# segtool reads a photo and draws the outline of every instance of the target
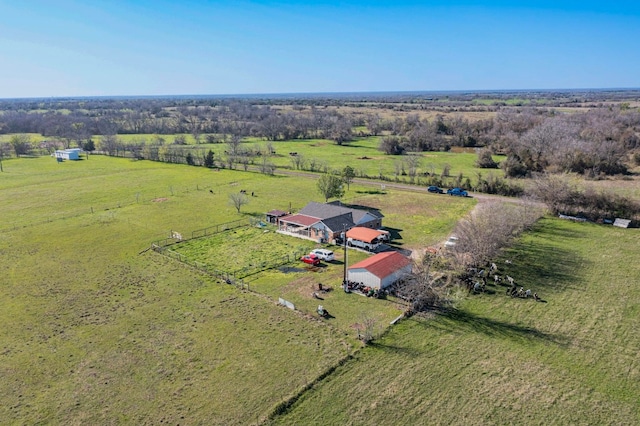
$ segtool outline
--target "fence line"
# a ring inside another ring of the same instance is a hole
[[[260,272],[276,268],[293,262],[297,260],[307,252],[305,251],[300,252],[295,250],[293,253],[277,257],[263,261],[260,264],[256,265],[247,266],[238,270],[234,271],[234,274],[239,276],[242,278],[246,278],[252,275],[254,275]]]
[[[228,284],[233,285],[242,290],[251,290],[248,282],[245,282],[242,278],[231,272],[210,268],[206,264],[196,261],[191,261],[185,256],[173,250],[166,248],[166,246],[159,246],[154,243],[151,247],[154,251],[192,267],[215,278],[223,281]]]
[[[238,220],[215,225],[205,228],[193,231],[191,234],[191,239],[204,237],[207,236],[212,235],[232,229],[234,229],[245,226],[249,226],[250,222],[246,219],[240,219]]]
[[[297,260],[307,252],[297,250],[292,253],[261,261],[259,264],[247,266],[232,272],[215,269],[204,263],[195,260],[191,260],[186,256],[167,247],[182,241],[172,237],[169,237],[164,239],[153,242],[150,248],[155,251],[168,257],[190,266],[198,270],[223,281],[228,284],[232,284],[241,289],[250,290],[249,285],[244,279],[257,273],[276,268],[293,262]],[[237,221],[231,222],[206,228],[209,233],[199,232],[194,231],[193,235],[201,235],[191,238],[192,239],[227,231],[243,226],[249,226],[244,219]],[[212,231],[216,228],[216,232]]]

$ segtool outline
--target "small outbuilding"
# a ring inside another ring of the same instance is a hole
[[[279,218],[286,216],[288,213],[284,211],[275,209],[266,213],[266,221],[269,223],[273,224],[277,224]]]
[[[412,264],[411,260],[398,252],[392,251],[377,254],[370,257],[349,267],[348,266],[347,278],[349,281],[360,282],[367,286],[379,289],[383,289],[393,284],[411,272]]]
[[[79,148],[70,148],[72,149],[56,150],[55,152],[55,156],[57,159],[68,160],[79,160],[80,158],[80,153],[83,151]]]

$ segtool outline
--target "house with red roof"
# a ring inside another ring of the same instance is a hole
[[[379,289],[383,289],[398,281],[411,272],[412,266],[412,261],[407,257],[396,251],[390,251],[377,254],[348,267],[347,276],[347,280],[355,282],[360,282],[367,286]]]

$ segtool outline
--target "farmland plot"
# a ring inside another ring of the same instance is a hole
[[[217,210],[216,219],[203,219],[197,208],[213,211],[208,204],[227,197],[196,189],[196,185],[216,185],[216,193],[243,175],[213,174],[221,180],[213,180],[208,170],[94,157],[87,161],[48,168],[50,159],[11,160],[0,186],[0,199],[12,206],[9,215],[22,225],[0,232],[0,300],[2,304],[0,339],[0,418],[7,423],[101,424],[126,423],[251,424],[351,351],[356,341],[333,328],[306,319],[267,300],[222,284],[179,263],[150,251],[138,255],[163,230],[179,225],[188,230],[234,217],[232,208]],[[130,194],[134,202],[120,208],[70,215],[65,218],[42,221],[40,215],[60,211],[74,211],[96,197],[113,206],[124,193]],[[132,191],[125,182],[148,181]],[[137,189],[147,196],[136,204],[134,196]],[[22,178],[28,183],[31,194],[19,185]],[[160,203],[148,199],[160,195],[168,199]],[[65,195],[57,199],[55,193],[61,186]],[[167,182],[174,184],[174,195],[169,189]]]
[[[637,354],[640,343],[640,288],[635,284],[640,276],[640,267],[635,260],[640,249],[638,230],[572,223],[555,219],[544,219],[533,232],[526,235],[504,256],[513,263],[498,262],[501,273],[513,276],[518,284],[537,291],[544,301],[507,297],[503,286],[488,286],[493,291],[471,297],[460,304],[457,311],[404,321],[335,372],[330,379],[320,384],[298,401],[290,412],[275,420],[276,424],[422,424],[426,422],[436,424],[637,424],[640,419],[640,362]]]
[[[277,266],[290,263],[297,263],[300,256],[307,254],[316,244],[309,240],[301,239],[276,233],[273,227],[266,229],[248,226],[218,233],[208,237],[186,241],[170,247],[175,251],[185,256],[190,261],[194,261],[206,265],[207,269],[229,272],[241,278],[258,272],[272,265]]]

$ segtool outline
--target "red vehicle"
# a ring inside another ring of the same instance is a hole
[[[316,255],[312,254],[308,254],[301,257],[300,260],[306,263],[314,266],[318,266],[320,264],[320,260]]]

